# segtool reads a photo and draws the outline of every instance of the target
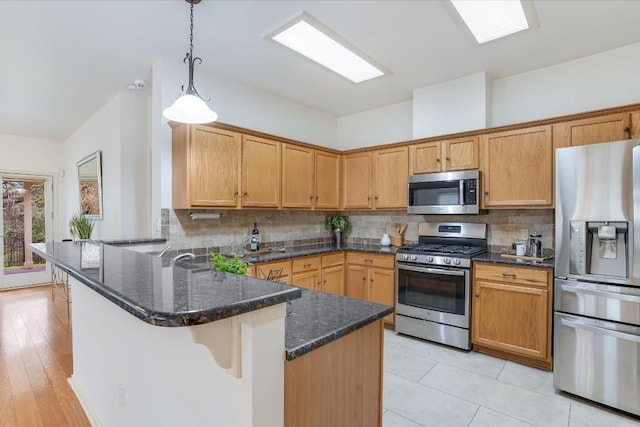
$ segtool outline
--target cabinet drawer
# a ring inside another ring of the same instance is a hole
[[[548,287],[548,269],[519,267],[503,264],[489,264],[475,263],[473,267],[474,269],[474,278],[479,279],[507,282],[512,284],[531,285]]]
[[[339,253],[324,255],[322,257],[322,268],[344,264],[344,252],[339,252]]]
[[[277,274],[277,270],[282,269],[281,273],[277,276],[282,277],[289,277],[291,273],[291,260],[281,261],[257,264],[255,267],[255,277],[260,279],[264,279],[268,278],[271,271],[271,277]]]
[[[296,273],[315,270],[319,269],[321,265],[321,256],[315,256],[311,257],[297,258],[292,260],[292,272]]]
[[[347,252],[347,264],[356,264],[368,266],[373,266],[381,268],[394,268],[395,264],[395,257],[392,255],[375,254],[371,253],[359,252]]]

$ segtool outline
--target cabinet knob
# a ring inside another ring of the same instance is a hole
[[[448,157],[446,157],[446,161],[449,161],[451,159]]]
[[[484,193],[485,197],[487,195],[489,195],[489,193],[490,192],[486,191]]]
[[[315,200],[319,200],[319,196],[317,194],[315,198],[317,199]]]
[[[440,162],[440,159],[438,158],[436,158],[436,162]]]
[[[378,200],[378,196],[375,196],[374,199],[377,200]]]
[[[235,192],[234,195],[234,196],[238,196],[239,194],[239,192]]]
[[[318,281],[317,283],[318,285],[322,284],[322,281]]]
[[[476,298],[479,298],[479,294],[477,292],[475,295]]]
[[[630,131],[630,127],[626,126],[623,127],[624,132],[628,132]]]
[[[328,281],[326,280],[325,280],[321,283],[326,283]]]
[[[367,199],[369,202],[371,199],[371,198],[369,195]]]
[[[370,282],[374,282],[374,279],[372,278],[371,277]]]
[[[308,268],[312,265],[310,264],[304,264],[303,266],[304,268]]]
[[[313,200],[314,198],[314,196],[312,195],[310,195],[310,200]]]
[[[365,281],[366,281],[366,277],[363,277],[362,280]]]
[[[245,197],[249,195],[247,194],[249,193],[245,192],[243,194]]]

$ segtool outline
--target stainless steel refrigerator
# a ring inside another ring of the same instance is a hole
[[[640,140],[621,141],[566,148],[556,150],[556,248],[554,294],[554,387],[561,390],[640,416]]]

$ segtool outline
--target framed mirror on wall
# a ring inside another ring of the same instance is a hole
[[[92,217],[98,220],[103,220],[103,214],[102,178],[101,157],[101,151],[99,150],[77,162],[79,188],[80,214]]]

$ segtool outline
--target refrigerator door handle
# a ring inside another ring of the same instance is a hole
[[[578,286],[574,286],[563,284],[561,287],[562,291],[577,294],[586,294],[618,300],[631,302],[640,304],[640,296],[633,295],[622,293],[605,291],[596,289],[590,289]]]
[[[562,324],[568,327],[575,329],[581,329],[614,337],[620,339],[633,342],[640,343],[640,336],[616,331],[609,329],[596,326],[590,324],[586,322],[570,320],[565,318],[560,317]]]

